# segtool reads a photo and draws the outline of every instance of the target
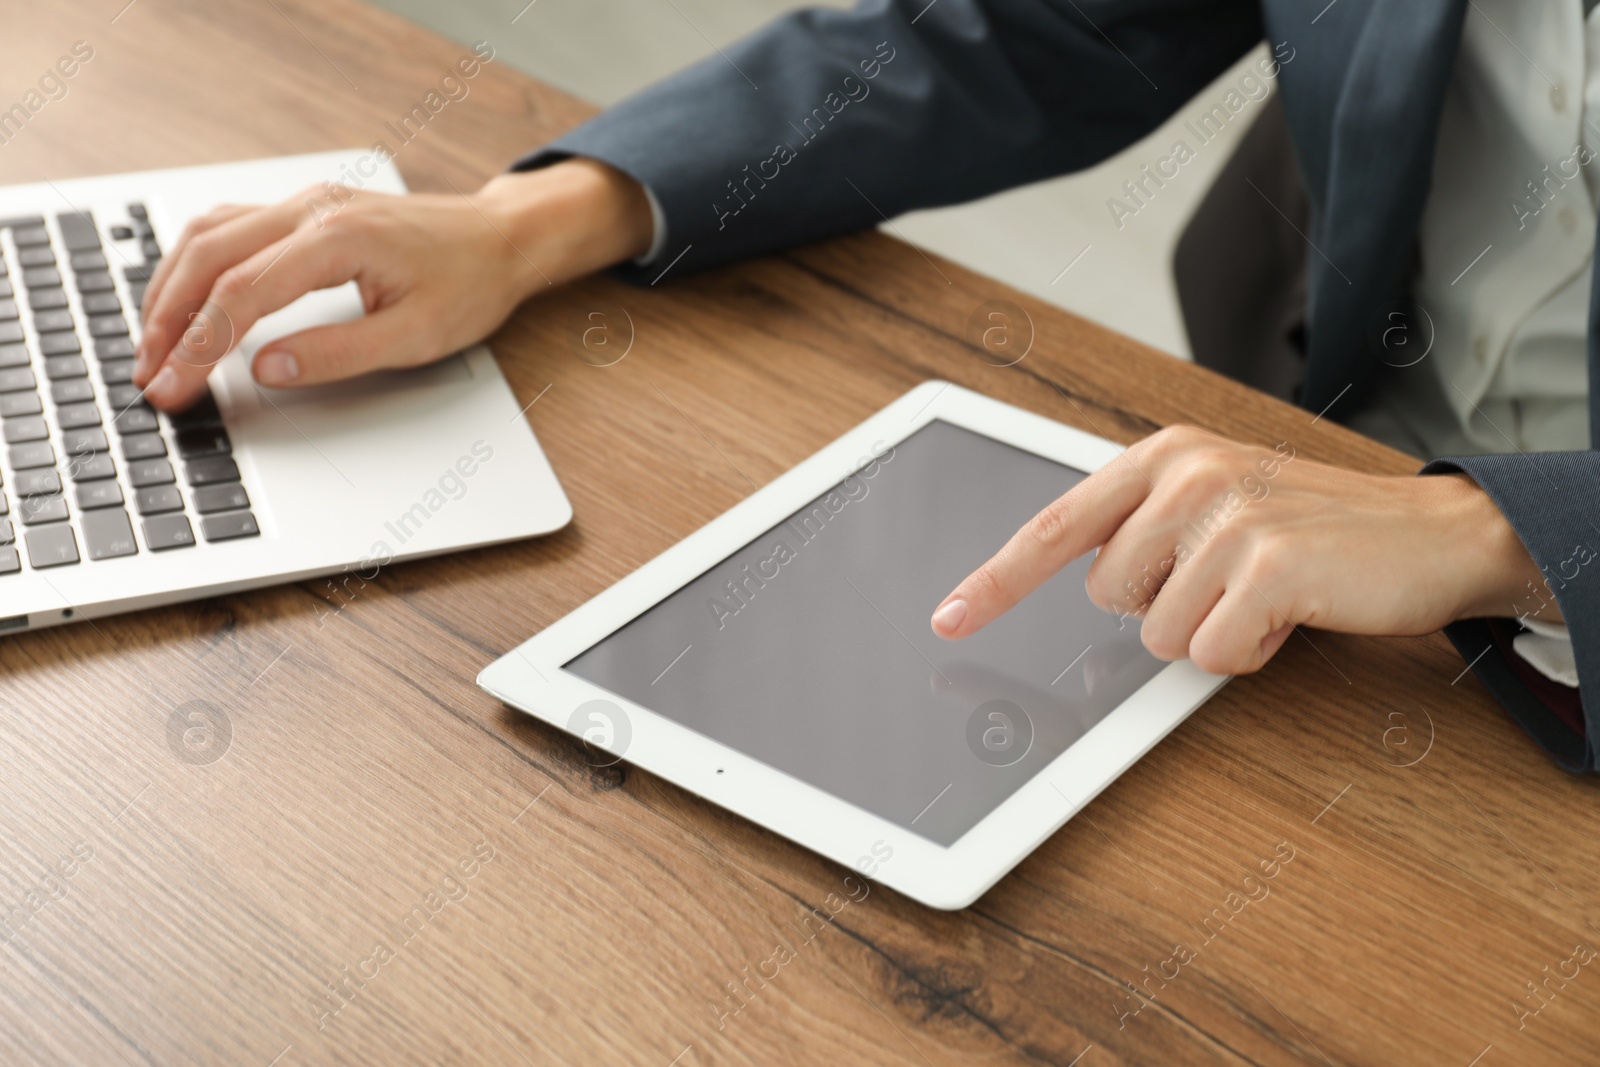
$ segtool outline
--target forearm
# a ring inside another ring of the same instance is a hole
[[[532,172],[503,174],[489,181],[471,198],[479,212],[519,253],[511,259],[518,294],[525,297],[549,285],[565,282],[643,255],[652,241],[652,219],[648,200],[641,184],[606,163],[588,159],[570,159]]]
[[[1466,474],[1444,474],[1422,482],[1419,490],[1434,497],[1433,506],[1450,516],[1450,525],[1460,533],[1458,548],[1463,550],[1462,584],[1455,619],[1535,616],[1541,621],[1556,623],[1564,621],[1560,608],[1539,567],[1513,527],[1490,496]],[[1424,547],[1426,551],[1442,550],[1445,546]]]

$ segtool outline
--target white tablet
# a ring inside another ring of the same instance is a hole
[[[947,383],[930,380],[483,670],[477,683],[508,704],[584,738],[597,763],[624,759],[928,905],[949,910],[970,904],[1201,704],[1226,680],[1183,662],[1164,664],[1142,648],[1137,623],[1096,610],[1083,590],[1089,556],[1070,565],[1013,611],[971,638],[949,643],[931,633],[929,616],[944,597],[1042,507],[1121,452],[1117,445]]]

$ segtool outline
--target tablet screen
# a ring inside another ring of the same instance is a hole
[[[880,446],[843,482],[564,665],[580,677],[940,845],[951,845],[1166,666],[1142,648],[1137,623],[1095,609],[1083,588],[1091,556],[1072,563],[1007,615],[972,637],[949,643],[931,633],[928,617],[946,595],[1040,509],[1085,477],[1084,473],[952,424],[935,420],[891,449]]]

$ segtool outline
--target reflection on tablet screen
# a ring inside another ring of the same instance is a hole
[[[1090,556],[1071,564],[1012,612],[973,637],[952,644],[933,636],[927,620],[942,598],[1041,508],[1086,476],[1081,472],[949,423],[935,420],[892,449],[880,447],[840,484],[565,665],[578,676],[941,845],[949,846],[1166,666],[1143,649],[1136,624],[1097,610],[1083,591]]]

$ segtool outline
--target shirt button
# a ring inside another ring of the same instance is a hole
[[[1550,94],[1550,101],[1553,108],[1558,112],[1563,111],[1566,103],[1566,95],[1563,87],[1559,85],[1551,87]]]
[[[1576,228],[1577,222],[1577,218],[1575,213],[1571,207],[1564,207],[1560,212],[1558,217],[1561,225],[1566,231],[1571,232]]]

